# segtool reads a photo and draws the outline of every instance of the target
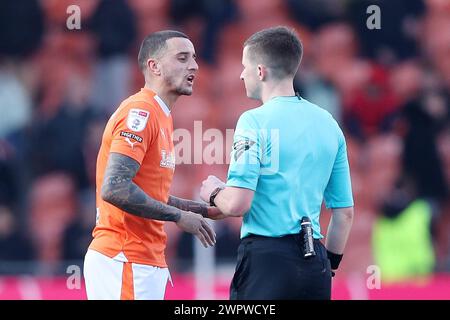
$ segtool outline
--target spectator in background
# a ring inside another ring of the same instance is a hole
[[[399,108],[399,103],[394,94],[393,89],[389,85],[390,71],[378,64],[367,63],[364,65],[354,65],[356,72],[365,74],[364,81],[356,84],[345,98],[344,103],[345,112],[344,117],[344,122],[347,129],[350,134],[362,141],[389,129],[394,115]],[[344,77],[348,75],[341,75]]]
[[[437,146],[437,141],[439,136],[449,124],[450,114],[450,100],[447,92],[435,73],[424,68],[418,61],[410,60],[396,66],[391,73],[390,85],[394,90],[395,97],[401,103],[396,116],[395,127],[397,132],[403,140],[402,169],[402,175],[407,177],[414,186],[418,197],[425,198],[437,204],[442,203],[448,195],[448,188],[444,173],[443,162]]]
[[[343,122],[348,132],[362,141],[382,131],[388,126],[390,118],[399,106],[392,89],[387,82],[390,74],[388,70],[379,64],[374,63],[369,60],[358,57],[358,45],[354,30],[348,23],[340,21],[322,26],[317,33],[313,45],[313,72],[301,74],[300,83],[306,96],[316,103],[322,102],[323,107],[328,111],[339,121]]]
[[[307,26],[311,31],[316,31],[324,25],[340,20],[345,16],[345,1],[327,0],[304,0],[300,1],[296,0],[286,0],[289,12],[293,17],[294,19],[303,25]]]
[[[426,76],[425,68],[420,60],[416,59],[410,59],[398,64],[391,69],[390,77],[389,81],[389,85],[393,90],[393,92],[400,105],[401,106],[408,102],[413,100],[417,98],[420,92],[423,85],[423,81]],[[401,110],[401,107],[398,109]]]
[[[196,16],[200,16],[204,23],[202,34],[200,53],[199,56],[208,64],[216,64],[216,52],[220,36],[221,29],[229,22],[233,20],[237,17],[237,7],[234,0],[171,0],[170,13],[171,18],[176,25],[181,25],[189,18]]]
[[[86,166],[82,151],[82,147],[88,124],[95,111],[87,106],[82,108],[76,108],[68,102],[62,104],[50,118],[37,117],[30,126],[24,128],[18,132],[11,138],[19,154],[25,171],[28,171],[28,179],[32,179],[56,170],[61,170],[72,175],[76,182],[78,188],[85,188],[89,184],[86,171]]]
[[[136,24],[134,15],[127,1],[123,0],[107,1],[109,0],[101,0],[89,22],[89,28],[93,33],[98,41],[97,52],[98,60],[95,66],[94,82],[92,87],[91,102],[94,106],[105,110],[109,113],[113,112],[123,99],[129,96],[131,91],[132,77],[132,63],[130,62],[129,51],[132,44],[134,43],[136,35]]]
[[[13,149],[7,142],[0,139],[0,202],[9,206],[15,206],[18,199],[19,187],[15,178],[14,166],[14,162]]]
[[[20,78],[18,72],[18,68],[12,63],[2,62],[0,57],[0,114],[2,115],[0,118],[0,138],[5,138],[11,133],[19,129],[28,124],[31,119],[32,111],[32,104],[30,95]]]
[[[26,246],[21,244],[28,241],[21,236],[27,234],[27,229],[23,227],[26,219],[22,214],[25,204],[25,186],[21,184],[19,177],[21,176],[21,171],[17,165],[17,156],[13,147],[8,140],[4,140],[0,139],[0,206],[2,206],[4,215],[3,220],[3,234],[1,242],[0,255],[6,260],[8,255],[14,260],[14,255],[21,256],[23,254],[14,250],[19,249]],[[31,259],[32,253],[31,248],[24,250],[23,257],[27,257]],[[12,245],[17,241],[17,248]],[[5,248],[11,246],[10,250]],[[5,254],[1,255],[3,251]]]
[[[30,208],[29,227],[30,233],[36,252],[36,257],[42,265],[41,272],[49,273],[56,272],[57,264],[62,260],[63,254],[63,236],[66,229],[73,220],[77,209],[77,198],[75,184],[70,176],[62,172],[53,172],[36,179],[31,187],[29,204]]]
[[[375,262],[382,270],[381,274],[383,281],[391,282],[404,280],[419,276],[429,275],[433,270],[435,263],[435,256],[430,232],[432,216],[432,207],[429,202],[417,196],[416,188],[410,179],[403,177],[398,183],[391,192],[389,197],[382,206],[381,211],[381,216],[376,219],[374,226],[372,237],[372,243]]]
[[[367,57],[374,60],[379,63],[385,63],[392,64],[404,59],[410,58],[417,55],[417,47],[416,40],[419,21],[425,12],[425,6],[422,0],[381,0],[377,1],[367,0],[352,0],[348,2],[347,12],[348,17],[357,32],[362,53]],[[381,20],[381,29],[368,29],[366,23],[370,15],[367,12],[367,8],[372,5],[376,5],[380,8]]]
[[[340,124],[343,117],[343,99],[355,84],[360,82],[359,78],[352,75],[356,73],[348,74],[348,70],[354,65],[357,60],[357,49],[356,38],[352,29],[346,22],[337,22],[327,24],[320,27],[313,38],[311,66],[305,65],[302,66],[302,72],[298,72],[295,84],[307,99],[329,111]],[[343,78],[344,73],[347,77]]]
[[[27,57],[34,52],[40,46],[44,31],[43,13],[41,8],[40,1],[36,0],[19,1],[13,0],[2,0],[0,3],[0,57],[4,56],[22,59]]]
[[[63,257],[64,261],[74,261],[83,260],[86,250],[90,243],[92,238],[91,234],[93,225],[95,224],[95,217],[94,213],[96,208],[95,203],[95,190],[86,190],[85,192],[81,192],[78,197],[79,209],[76,216],[66,228],[63,235]]]
[[[98,151],[100,147],[101,143],[102,134],[106,124],[109,116],[104,113],[97,113],[94,117],[90,119],[87,125],[84,135],[83,144],[82,148],[86,172],[89,184],[89,188],[93,189],[94,194],[95,192],[95,177],[96,163]]]
[[[404,138],[403,165],[404,174],[411,178],[417,191],[417,195],[422,198],[427,198],[439,204],[446,200],[448,196],[448,188],[443,169],[442,160],[437,148],[437,137],[444,127],[448,125],[449,113],[449,100],[445,93],[434,89],[426,89],[421,91],[415,99],[406,103],[402,109],[401,114],[406,130]]]
[[[450,90],[450,52],[449,48],[450,38],[450,2],[446,1],[441,1],[431,0],[427,2],[429,5],[429,11],[425,19],[421,40],[421,47],[423,55],[429,65],[439,77],[438,81],[443,84],[448,93]]]
[[[54,51],[47,52],[51,57],[41,61],[40,71],[42,78],[36,90],[35,101],[36,109],[32,123],[11,134],[8,140],[13,144],[18,155],[22,170],[21,175],[27,175],[23,178],[27,184],[36,177],[55,171],[61,170],[72,175],[78,188],[83,189],[90,186],[86,170],[86,161],[83,156],[83,145],[88,134],[88,127],[91,121],[103,112],[92,107],[88,101],[90,90],[88,78],[83,72],[82,68],[74,62],[77,56],[80,60],[89,54],[83,54],[86,50],[79,48],[77,52],[72,51],[70,55],[66,55],[59,59],[54,56]],[[50,72],[45,68],[60,68]],[[89,58],[84,60],[85,64],[90,62]],[[58,48],[63,49],[63,42]],[[82,45],[84,42],[75,42]]]
[[[84,167],[88,184],[78,192],[78,197],[79,209],[76,216],[64,232],[63,241],[63,256],[64,260],[82,260],[85,254],[91,240],[92,226],[95,225],[95,213],[96,209],[95,200],[95,180],[96,162],[98,151],[100,147],[103,130],[109,117],[102,113],[94,113],[87,123],[83,132],[81,149],[84,162]]]
[[[4,138],[10,133],[27,124],[31,119],[32,110],[31,101],[31,97],[20,76],[20,64],[33,53],[40,46],[44,30],[43,14],[38,0],[33,0],[21,2],[11,0],[0,1],[0,115],[0,138]]]
[[[19,266],[12,267],[4,264],[11,262],[15,263],[26,260],[29,260],[33,258],[33,252],[31,244],[24,234],[24,230],[20,226],[19,222],[16,218],[10,207],[1,202],[0,207],[0,273],[8,273],[16,271],[17,272],[21,272],[26,271]]]

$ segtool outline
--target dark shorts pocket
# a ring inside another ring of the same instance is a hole
[[[231,291],[237,291],[242,286],[243,280],[244,278],[245,280],[245,274],[249,272],[249,268],[250,258],[248,252],[248,245],[247,243],[245,244],[241,244],[238,249],[237,265],[236,266],[234,275],[231,284]]]

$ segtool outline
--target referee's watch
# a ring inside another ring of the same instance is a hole
[[[214,202],[215,198],[218,194],[220,191],[224,189],[224,187],[216,187],[218,188],[214,189],[210,196],[209,202],[210,206],[216,206],[216,204]]]

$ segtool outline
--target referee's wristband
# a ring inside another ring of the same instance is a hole
[[[211,193],[209,201],[210,202],[210,206],[216,206],[216,203],[215,205],[214,201],[219,192],[225,188],[223,187],[218,187]]]
[[[327,256],[330,261],[332,271],[333,270],[339,269],[338,268],[343,256],[343,254],[336,254],[327,250]]]

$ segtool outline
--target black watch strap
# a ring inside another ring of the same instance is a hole
[[[216,206],[214,202],[215,198],[220,191],[224,189],[224,187],[218,187],[211,193],[209,201],[210,202],[210,206]]]

